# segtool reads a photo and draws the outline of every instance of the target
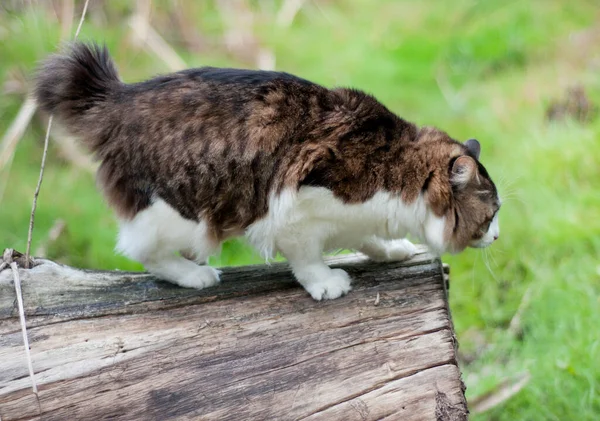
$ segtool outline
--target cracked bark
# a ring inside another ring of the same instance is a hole
[[[334,257],[328,263],[345,268],[354,278],[354,289],[348,296],[333,301],[316,303],[294,282],[286,264],[225,268],[221,286],[201,291],[179,288],[142,274],[77,270],[46,262],[30,270],[21,271],[30,342],[42,415],[29,386],[17,316],[14,311],[14,290],[7,272],[0,273],[0,418],[4,420],[124,419],[283,420],[363,420],[386,419],[417,420],[466,419],[466,405],[455,353],[455,341],[448,309],[444,275],[440,260],[423,251],[408,262],[377,265],[358,255]],[[379,304],[373,305],[379,292]]]

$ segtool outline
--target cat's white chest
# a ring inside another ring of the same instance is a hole
[[[427,223],[428,214],[422,196],[410,204],[404,204],[400,197],[386,192],[378,192],[370,200],[360,203],[348,204],[335,197],[330,190],[320,187],[302,187],[297,193],[287,190],[271,197],[269,211],[265,217],[251,225],[246,232],[247,239],[261,254],[266,259],[272,258],[277,251],[281,251],[278,243],[285,242],[288,246],[297,238],[298,247],[304,247],[309,237],[325,250],[348,249],[359,248],[367,238],[375,236],[385,239],[393,239],[402,238],[409,234],[422,239],[429,234],[423,228]],[[444,223],[433,218],[430,223],[437,226]],[[442,238],[430,239],[443,242]]]

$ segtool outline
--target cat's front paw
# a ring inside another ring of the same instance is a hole
[[[327,278],[314,281],[305,286],[306,291],[311,295],[313,299],[319,301],[323,299],[334,299],[346,294],[351,290],[351,280],[348,274],[343,269],[331,269],[328,277]]]
[[[364,245],[361,251],[369,256],[369,258],[377,262],[397,262],[406,260],[414,256],[418,251],[415,245],[406,239],[388,240],[374,239]]]
[[[408,240],[404,239],[390,241],[387,247],[387,257],[386,261],[402,261],[407,260],[414,256],[418,251],[415,245]]]
[[[176,283],[183,287],[201,289],[216,285],[220,282],[220,271],[217,270],[209,266],[199,266],[178,279]]]

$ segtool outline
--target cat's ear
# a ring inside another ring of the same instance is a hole
[[[458,187],[462,187],[466,186],[469,182],[477,177],[477,163],[471,156],[464,155],[457,158],[454,162],[452,166],[451,173],[451,180],[452,184]]]
[[[465,145],[469,151],[475,158],[475,159],[479,160],[480,153],[481,149],[480,143],[475,139],[470,139],[465,142]]]

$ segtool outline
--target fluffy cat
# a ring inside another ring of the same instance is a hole
[[[326,250],[344,248],[360,250],[377,261],[403,260],[415,254],[415,248],[405,237],[412,234],[438,253],[462,251],[465,247],[487,247],[499,236],[498,213],[500,202],[495,185],[479,161],[480,144],[473,139],[461,144],[436,128],[419,128],[397,116],[371,96],[355,89],[329,89],[286,73],[278,72],[210,68],[189,69],[133,84],[122,83],[106,48],[94,44],[74,43],[63,54],[50,56],[37,73],[35,96],[41,108],[55,116],[70,133],[80,138],[100,161],[98,181],[121,223],[117,250],[142,263],[154,275],[184,287],[203,288],[219,283],[219,272],[206,264],[226,238],[243,235],[267,260],[280,251],[287,259],[296,278],[314,299],[335,299],[351,290],[351,280],[344,270],[328,268],[321,257]]]

